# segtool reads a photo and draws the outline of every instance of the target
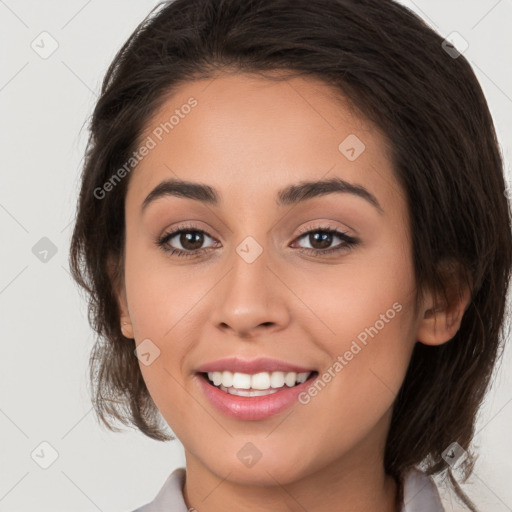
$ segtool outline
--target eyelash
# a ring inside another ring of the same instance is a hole
[[[330,254],[350,249],[358,244],[358,240],[348,235],[344,232],[329,226],[318,226],[303,232],[295,239],[298,240],[309,234],[320,232],[335,235],[342,239],[344,243],[339,247],[327,249],[298,248],[299,252],[304,252],[315,255],[322,255]],[[198,256],[212,248],[206,248],[189,251],[185,251],[180,249],[170,248],[167,245],[169,241],[177,235],[183,233],[201,233],[213,239],[207,232],[192,225],[181,226],[170,232],[166,233],[155,240],[156,245],[162,249],[166,253],[172,256],[185,257],[191,257]]]

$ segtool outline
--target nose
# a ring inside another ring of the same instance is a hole
[[[280,271],[267,259],[267,252],[265,250],[253,261],[235,252],[233,256],[230,270],[219,285],[215,299],[213,318],[214,323],[217,328],[224,331],[229,331],[237,337],[244,339],[252,339],[262,334],[266,335],[286,328],[290,320],[290,315],[287,305],[287,289],[278,275]]]

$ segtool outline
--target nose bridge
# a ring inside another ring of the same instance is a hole
[[[253,236],[246,236],[238,245],[234,247],[229,262],[230,269],[224,280],[220,290],[214,319],[217,326],[223,328],[229,327],[239,335],[243,337],[248,337],[251,331],[263,325],[265,327],[282,328],[288,320],[283,287],[270,269],[271,263],[270,251],[265,247],[266,241],[258,240]]]

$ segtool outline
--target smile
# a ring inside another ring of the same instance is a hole
[[[318,375],[318,371],[300,372],[285,372],[277,371],[252,374],[226,371],[196,373],[199,385],[203,393],[216,409],[226,415],[241,420],[262,420],[281,413],[298,401],[297,399],[300,393],[306,390]]]
[[[207,372],[207,377],[212,384],[227,393],[239,396],[263,396],[275,393],[286,386],[291,387],[304,382],[310,377],[313,372],[301,372],[303,373],[274,371],[275,372],[261,372],[254,374],[242,373],[238,372],[234,373],[228,371]]]

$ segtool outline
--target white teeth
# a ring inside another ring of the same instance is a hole
[[[251,376],[248,374],[238,373],[234,373],[233,378],[232,385],[234,388],[243,389],[247,389],[251,388]]]
[[[226,387],[231,387],[233,384],[233,375],[230,371],[225,371],[221,373],[221,384],[225,386]]]
[[[214,385],[217,386],[221,384],[222,382],[222,372],[215,371],[217,372],[212,372],[208,373],[209,378],[213,381]]]
[[[270,384],[272,388],[279,388],[284,386],[285,380],[285,374],[282,372],[273,372],[270,377]]]
[[[284,376],[285,384],[289,387],[295,386],[297,374],[294,372],[289,372]]]
[[[299,373],[297,376],[297,382],[300,384],[306,381],[310,374],[311,373]]]
[[[214,372],[208,372],[208,378],[214,385],[231,394],[238,394],[242,396],[260,396],[272,393],[276,390],[285,386],[292,387],[297,384],[301,384],[306,381],[312,372],[295,373],[297,372],[262,372],[255,374],[249,374],[237,372],[233,373],[229,371],[216,371]],[[238,390],[251,390],[243,392]]]
[[[233,395],[242,396],[252,397],[257,396],[263,396],[271,394],[278,392],[278,391],[273,389],[263,390],[249,390],[237,389],[233,387],[227,388],[221,385],[220,389],[225,392]]]
[[[270,376],[268,372],[260,372],[262,373],[255,374],[252,376],[251,381],[251,386],[253,389],[260,390],[265,390],[269,388],[270,388]]]

